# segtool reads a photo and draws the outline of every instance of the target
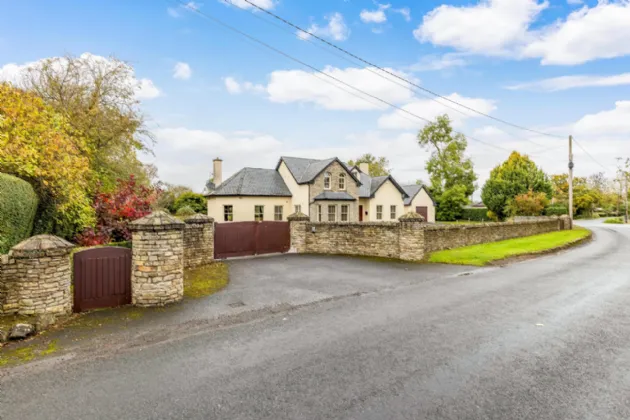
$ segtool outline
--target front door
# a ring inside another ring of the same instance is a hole
[[[363,206],[361,205],[359,205],[359,221],[362,222],[363,220]]]

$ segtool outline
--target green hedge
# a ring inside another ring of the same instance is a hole
[[[38,199],[36,194],[32,187],[28,182],[8,174],[0,173],[0,254],[7,253],[12,247],[30,236],[33,229],[33,225],[38,205]]]
[[[545,207],[544,213],[545,215],[550,216],[556,216],[567,215],[568,213],[568,208],[565,206],[560,205],[556,205],[554,206],[550,206],[546,208]]]
[[[491,221],[487,214],[489,209],[485,208],[466,208],[462,209],[461,220],[478,221],[482,222],[483,221]]]

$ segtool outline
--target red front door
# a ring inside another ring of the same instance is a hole
[[[359,221],[362,222],[363,220],[363,206],[361,205],[359,205]]]

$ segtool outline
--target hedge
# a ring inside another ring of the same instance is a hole
[[[565,206],[559,205],[555,205],[557,206],[550,206],[546,208],[545,207],[544,213],[545,215],[550,216],[559,216],[568,214],[568,208]]]
[[[489,210],[484,207],[482,208],[463,208],[462,211],[461,220],[480,221],[491,221],[487,214]]]
[[[8,174],[0,173],[0,254],[6,253],[15,245],[27,238],[31,236],[34,221],[38,205],[38,198],[33,188],[28,182]]]

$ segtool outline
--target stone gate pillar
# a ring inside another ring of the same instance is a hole
[[[307,252],[306,244],[307,226],[310,219],[308,216],[300,212],[298,212],[286,217],[290,224],[290,240],[291,238],[290,252],[301,253]]]
[[[403,215],[399,219],[400,224],[399,243],[399,259],[406,261],[418,261],[423,260],[425,256],[424,247],[425,242],[424,227],[424,217],[414,212],[410,212]]]
[[[32,315],[47,314],[61,315],[70,313],[72,309],[71,282],[71,268],[70,253],[74,245],[63,239],[52,235],[37,235],[22,242],[12,248],[4,264],[2,277],[4,293],[4,303],[1,309],[6,314]]]
[[[158,211],[131,223],[132,235],[132,274],[131,278],[132,300],[133,305],[144,307],[161,306],[180,301],[183,297],[184,255],[184,235],[185,223],[162,211]]]
[[[214,261],[214,219],[206,215],[196,214],[184,220],[186,224],[184,232],[184,264],[185,268],[194,268],[199,266],[208,265]]]

